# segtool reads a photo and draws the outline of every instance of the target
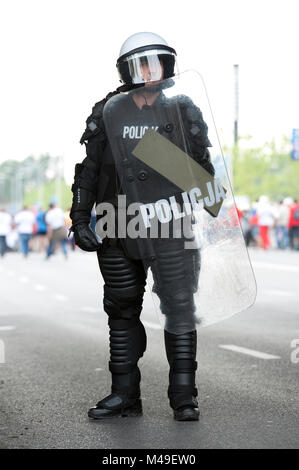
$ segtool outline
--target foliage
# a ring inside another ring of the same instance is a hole
[[[30,207],[38,202],[44,210],[48,209],[50,202],[56,202],[64,211],[68,209],[71,205],[72,201],[72,193],[69,185],[67,185],[63,179],[54,179],[46,183],[43,183],[40,187],[26,192],[24,196],[23,202],[26,206]]]
[[[233,181],[234,193],[237,195],[248,195],[252,201],[258,199],[260,195],[264,194],[269,196],[271,200],[277,201],[289,196],[299,200],[299,161],[291,160],[289,140],[285,136],[280,146],[273,141],[266,143],[261,147],[250,147],[250,138],[247,138],[246,147],[240,138],[238,144],[233,149],[233,159],[234,163],[233,176]]]
[[[64,209],[67,209],[71,204],[72,197],[71,190],[62,177],[63,170],[61,167],[61,157],[52,157],[48,154],[42,154],[37,159],[31,156],[22,161],[11,160],[7,160],[0,164],[0,206],[4,206],[13,211],[18,210],[22,204],[31,206],[39,202],[44,209],[48,208],[50,202],[55,198],[57,203]]]
[[[47,173],[51,163],[55,160],[48,154],[43,154],[36,160],[32,155],[21,161],[11,160],[7,160],[0,164],[0,199],[1,203],[19,203],[22,199],[24,192],[29,191],[45,182],[49,181]]]

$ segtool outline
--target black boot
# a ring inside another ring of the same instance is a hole
[[[137,365],[138,360],[143,354],[146,348],[146,336],[144,328],[138,317],[130,320],[120,319],[109,319],[110,333],[110,356],[109,369],[112,375],[112,381],[111,394],[97,403],[97,405],[89,410],[88,414],[89,418],[100,419],[118,416],[135,416],[142,415],[142,402],[140,398],[140,371]]]
[[[174,419],[180,421],[193,421],[199,419],[199,414],[197,398],[197,389],[195,383],[195,377],[197,366],[196,358],[197,338],[197,334],[196,330],[183,334],[178,335],[172,334],[164,330],[164,335],[167,358],[170,366],[169,377],[168,397],[170,402],[170,406],[174,411]]]

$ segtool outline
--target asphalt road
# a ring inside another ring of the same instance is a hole
[[[41,254],[32,254],[26,261],[18,254],[10,254],[0,262],[0,448],[71,448],[124,449],[252,448],[299,448],[299,252],[250,251],[258,286],[258,296],[255,306],[218,324],[200,329],[198,336],[198,364],[197,378],[201,416],[199,422],[175,422],[167,398],[168,367],[163,342],[163,334],[148,293],[142,317],[147,330],[148,346],[145,355],[139,362],[142,375],[143,416],[136,418],[116,418],[98,422],[88,420],[87,410],[110,392],[110,375],[108,371],[108,337],[107,318],[102,308],[102,282],[97,266],[96,256],[77,250],[66,262],[60,252],[46,262]]]

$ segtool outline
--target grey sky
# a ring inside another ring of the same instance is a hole
[[[72,181],[74,164],[84,158],[84,149],[78,142],[93,104],[119,85],[115,64],[121,44],[129,35],[139,31],[153,31],[164,37],[177,51],[180,72],[191,67],[201,72],[205,80],[222,143],[231,144],[233,132],[233,63],[240,63],[240,134],[252,134],[255,140],[260,143],[268,139],[291,133],[292,127],[299,127],[299,76],[298,43],[299,2],[295,0],[241,0],[212,0],[160,1],[142,2],[134,0],[130,2],[90,0],[10,0],[1,2],[0,13],[1,69],[0,101],[1,105],[0,122],[1,128],[0,161],[10,158],[22,159],[31,154],[38,155],[45,152],[64,156],[67,181]]]

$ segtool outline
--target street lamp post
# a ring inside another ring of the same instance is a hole
[[[238,131],[239,109],[239,65],[235,63],[234,68],[234,143],[232,156],[231,173],[231,183],[233,188],[235,178],[234,171],[236,163],[237,165],[238,153]]]
[[[238,143],[238,129],[239,109],[239,65],[235,63],[234,68],[234,144],[237,145]]]

